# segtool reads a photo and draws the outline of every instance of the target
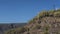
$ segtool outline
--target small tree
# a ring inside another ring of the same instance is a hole
[[[9,25],[12,27],[10,28],[14,28],[14,25],[13,24]]]

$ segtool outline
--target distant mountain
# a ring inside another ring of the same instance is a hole
[[[60,34],[60,9],[56,10],[44,11],[40,12],[38,15],[28,22],[28,24],[23,27],[19,28],[13,29],[7,31],[6,30],[4,34]]]
[[[0,34],[4,33],[3,32],[8,30],[17,28],[22,27],[26,25],[26,23],[13,23],[7,24],[8,23],[4,24],[0,24]]]

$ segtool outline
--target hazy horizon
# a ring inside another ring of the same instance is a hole
[[[11,23],[22,22],[26,22],[31,19],[35,16],[38,15],[36,14],[42,10],[49,10],[53,9],[53,4],[57,5],[56,6],[56,9],[60,8],[60,0],[0,0],[0,23]]]

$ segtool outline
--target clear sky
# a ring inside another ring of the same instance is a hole
[[[48,10],[53,9],[53,4],[57,5],[56,6],[56,8],[60,8],[60,0],[0,0],[0,23],[9,23],[22,22],[26,22],[31,19],[35,16],[38,15],[36,14],[42,10]]]

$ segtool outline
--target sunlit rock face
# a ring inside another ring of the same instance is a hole
[[[60,18],[56,18],[56,17],[44,17],[44,18],[42,18],[42,21],[40,19],[41,23],[40,24],[37,22],[35,23],[35,25],[33,24],[32,23],[26,27],[29,27],[30,28],[30,32],[31,34],[44,34],[46,31],[49,31],[47,33],[49,33],[49,34],[57,34],[57,33],[60,34],[60,21],[59,20],[60,20]],[[40,28],[37,27],[39,26]],[[32,25],[33,25],[33,26]],[[35,27],[35,28],[34,27]],[[34,28],[34,29],[33,29]]]

